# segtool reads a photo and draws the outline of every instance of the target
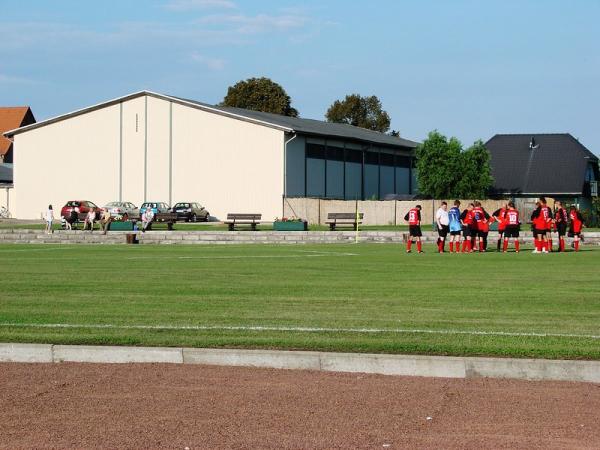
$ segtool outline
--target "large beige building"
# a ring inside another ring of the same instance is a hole
[[[89,200],[101,206],[111,201],[129,201],[139,205],[145,201],[165,202],[171,205],[179,201],[196,201],[203,204],[216,219],[223,219],[228,212],[261,212],[265,221],[282,215],[284,197],[314,197],[348,199],[382,199],[387,196],[411,194],[414,190],[413,155],[414,142],[351,126],[283,116],[233,108],[217,107],[189,100],[144,91],[109,101],[4,133],[14,142],[14,193],[10,203],[13,217],[28,219],[39,218],[49,203],[58,211],[69,200]]]

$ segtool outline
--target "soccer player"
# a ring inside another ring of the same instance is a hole
[[[437,210],[435,218],[436,218],[437,229],[439,237],[437,242],[438,246],[438,253],[444,253],[445,247],[445,240],[448,234],[449,230],[449,215],[447,209],[448,206],[446,201],[443,201],[439,209]]]
[[[506,223],[504,231],[504,235],[503,252],[506,254],[509,242],[509,239],[514,238],[515,252],[519,253],[520,248],[519,237],[520,225],[519,216],[519,212],[515,208],[514,204],[512,201],[508,203],[508,209],[506,213]]]
[[[462,229],[461,218],[460,220],[461,213],[459,208],[460,206],[460,201],[455,199],[453,206],[448,213],[449,222],[450,240],[449,247],[450,245],[450,253],[454,250],[457,254],[460,249],[460,236]],[[453,247],[455,244],[455,250]]]
[[[488,213],[484,210],[480,201],[475,201],[473,210],[472,211],[474,228],[473,226],[472,240],[478,241],[477,242],[478,251],[481,252],[485,251],[487,244],[487,237],[489,230],[489,224],[488,222],[490,217]]]
[[[546,251],[551,253],[552,249],[552,237],[551,233],[553,224],[553,214],[551,208],[547,205],[547,201],[545,197],[540,197],[539,200],[542,206],[542,214],[546,221]]]
[[[567,229],[569,218],[566,210],[563,206],[561,201],[555,201],[555,210],[554,219],[558,236],[558,252],[565,252],[565,237]]]
[[[579,250],[579,246],[581,231],[583,227],[583,218],[581,214],[578,210],[575,205],[571,205],[569,213],[569,236],[575,240],[573,242],[575,251],[578,252]]]
[[[492,215],[498,223],[498,234],[497,247],[497,251],[500,252],[503,239],[503,236],[505,228],[505,218],[508,207],[506,201],[502,206],[502,207],[495,211]]]
[[[460,217],[462,226],[463,236],[463,240],[461,252],[466,252],[464,251],[472,252],[472,239],[473,219],[473,215],[472,211],[474,207],[474,203],[470,203],[464,211],[462,212]]]
[[[548,248],[547,234],[549,225],[551,222],[551,213],[545,202],[545,198],[541,197],[538,202],[536,202],[537,207],[533,212],[531,216],[535,246],[533,253],[548,253]]]
[[[417,205],[408,211],[404,218],[405,221],[408,221],[409,225],[409,239],[407,243],[407,248],[406,252],[409,253],[411,252],[412,241],[414,237],[417,243],[418,253],[423,253],[422,249],[422,245],[421,241],[422,233],[420,225],[421,223],[421,205]]]

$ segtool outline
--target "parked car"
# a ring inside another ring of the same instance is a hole
[[[129,202],[111,202],[106,204],[104,208],[108,209],[112,217],[122,216],[126,214],[131,218],[135,218],[139,217],[140,213],[140,209],[136,207],[133,203]]]
[[[90,210],[94,210],[96,213],[96,219],[99,219],[101,210],[97,205],[90,201],[84,200],[75,200],[71,201],[68,201],[62,208],[60,213],[62,217],[69,218],[70,214],[73,209],[77,208],[79,213],[87,214]]]
[[[187,222],[208,221],[210,216],[208,211],[202,206],[198,203],[194,202],[179,202],[172,207],[172,212],[177,214],[177,220],[184,220]]]
[[[147,208],[151,208],[154,214],[161,213],[166,213],[170,212],[170,208],[168,204],[163,202],[145,202],[140,206],[139,213],[140,217],[144,214]]]

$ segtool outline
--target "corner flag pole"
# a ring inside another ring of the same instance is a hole
[[[355,243],[358,243],[359,237],[359,221],[358,204],[358,200],[356,200],[355,203],[355,222],[356,220],[355,229]]]

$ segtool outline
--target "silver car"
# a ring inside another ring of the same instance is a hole
[[[130,202],[110,202],[103,207],[108,210],[111,216],[111,217],[115,217],[122,216],[126,214],[131,218],[137,218],[140,214],[140,209]]]

